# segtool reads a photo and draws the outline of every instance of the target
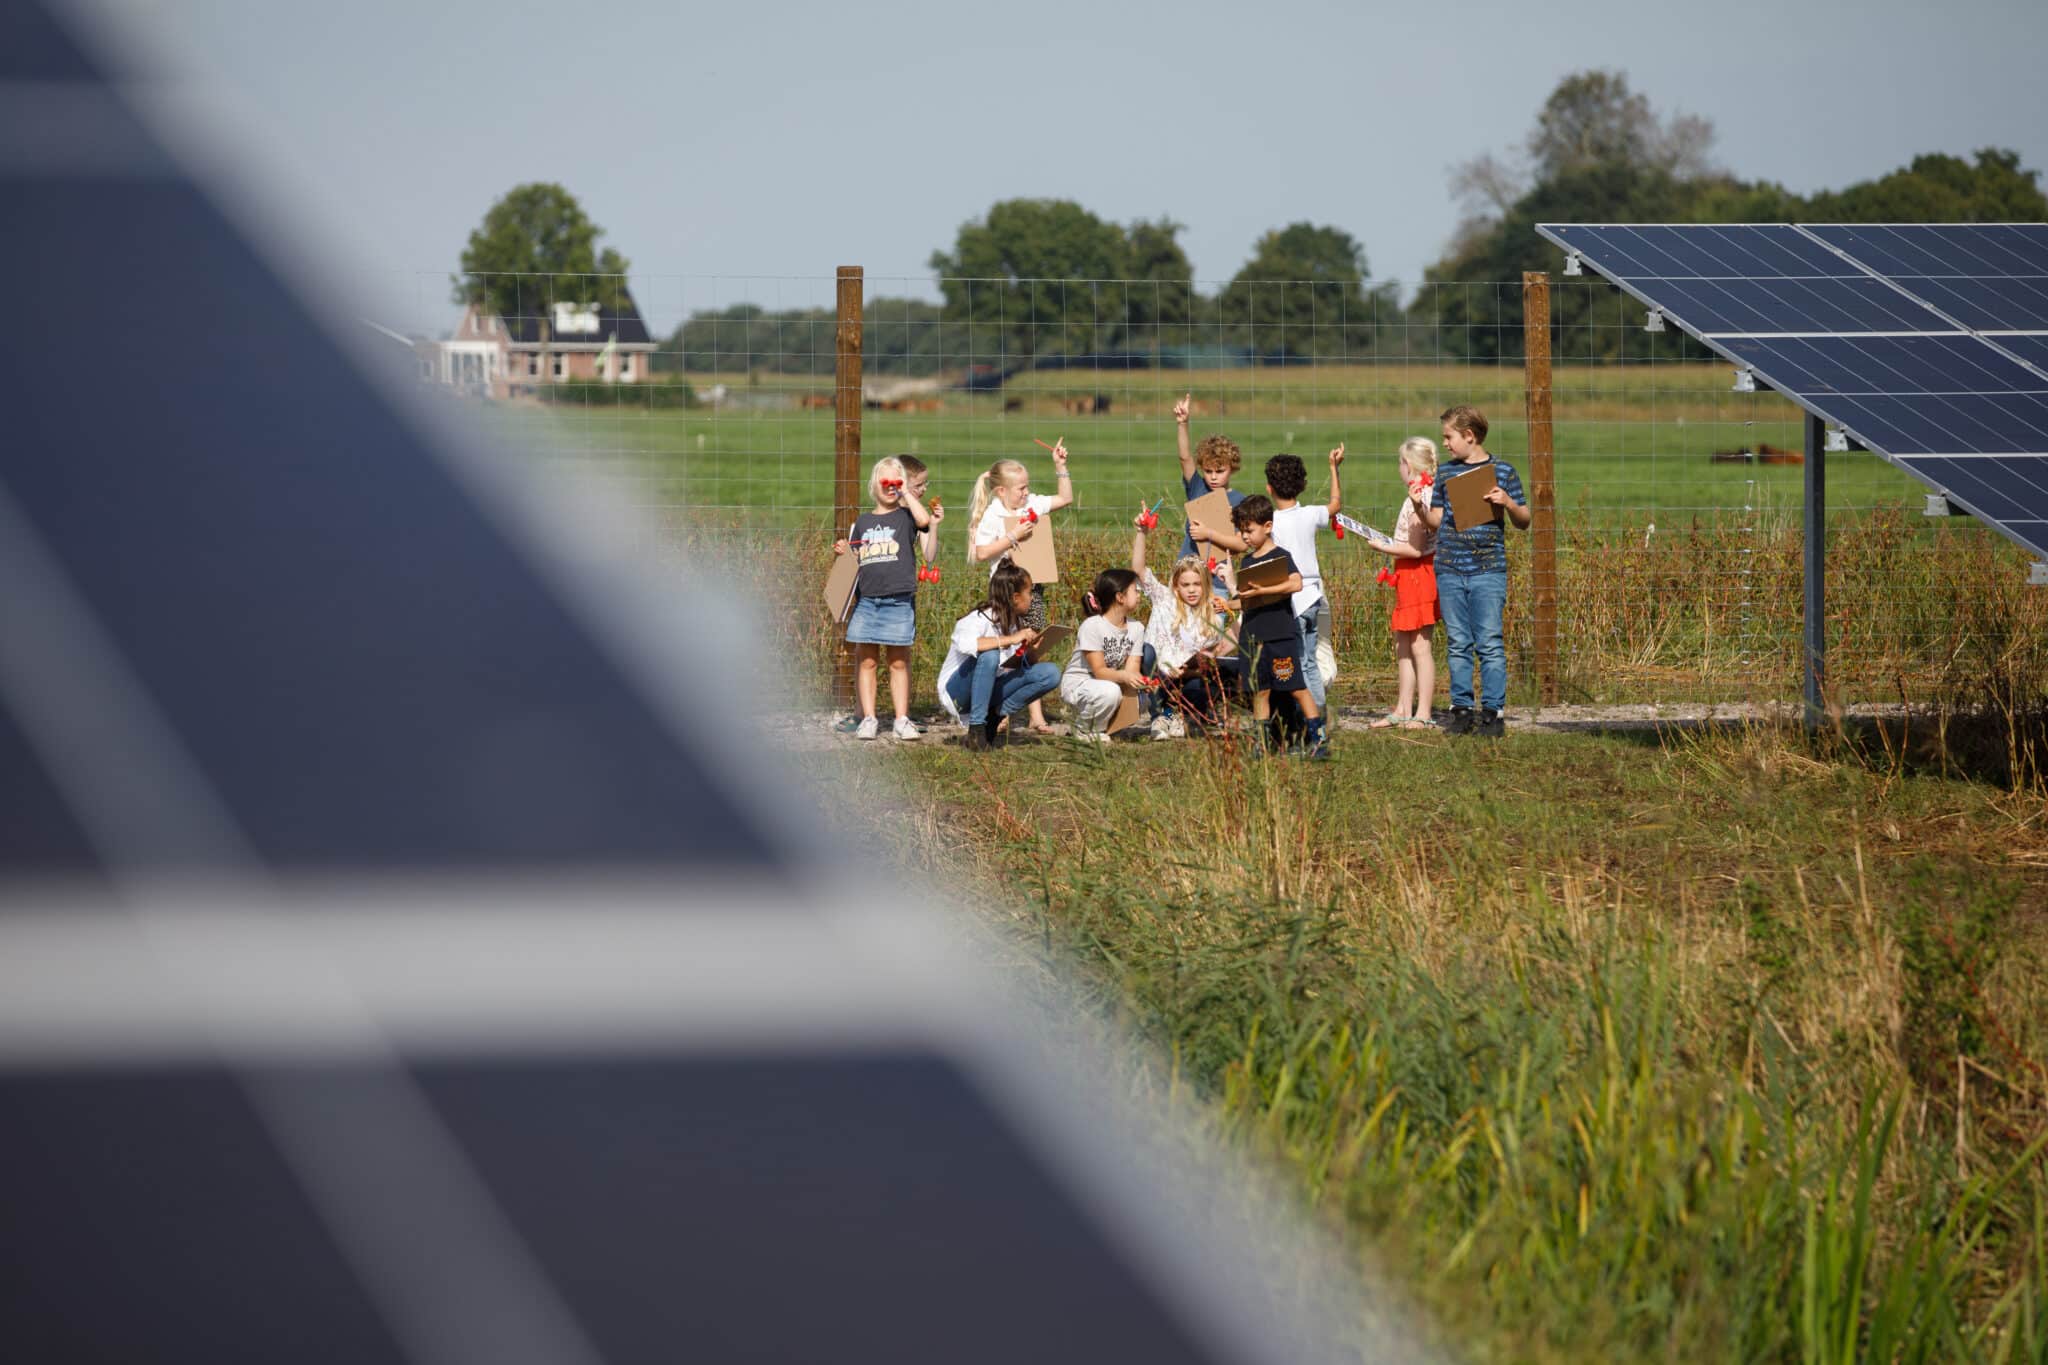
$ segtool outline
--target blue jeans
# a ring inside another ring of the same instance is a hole
[[[1437,577],[1439,608],[1445,628],[1450,679],[1450,698],[1454,708],[1473,708],[1473,655],[1477,656],[1481,678],[1481,708],[1499,712],[1505,707],[1506,671],[1502,620],[1507,588],[1506,575],[1497,572],[1468,575],[1444,571],[1440,564]]]
[[[971,727],[986,727],[990,721],[1013,715],[1032,701],[1054,690],[1061,680],[1059,667],[1045,660],[1020,668],[1000,668],[998,648],[979,652],[971,665],[963,664],[948,681],[948,692],[960,711],[965,724]]]
[[[1324,704],[1327,686],[1321,677],[1316,658],[1318,643],[1319,617],[1324,601],[1319,598],[1316,604],[1298,617],[1297,624],[1301,639],[1302,649],[1299,657],[1303,680],[1319,709]]]

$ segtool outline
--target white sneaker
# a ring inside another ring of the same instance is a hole
[[[1075,740],[1085,743],[1096,743],[1107,744],[1111,742],[1111,738],[1108,733],[1100,731],[1088,731],[1074,730],[1072,736]]]
[[[872,716],[862,718],[855,732],[856,738],[860,740],[873,740],[878,737],[879,729],[878,720]]]
[[[1154,739],[1178,739],[1186,737],[1185,723],[1178,714],[1167,714],[1155,718],[1149,730]]]
[[[894,738],[900,741],[914,741],[922,738],[921,733],[914,722],[907,716],[899,716],[895,719],[892,731]]]

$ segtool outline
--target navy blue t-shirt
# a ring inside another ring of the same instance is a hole
[[[1262,598],[1243,612],[1240,628],[1241,645],[1254,641],[1269,646],[1285,646],[1295,653],[1301,651],[1298,619],[1292,609],[1292,597],[1286,593]],[[1239,562],[1239,572],[1278,559],[1290,573],[1299,571],[1291,554],[1271,542],[1263,553],[1248,555]]]
[[[1431,493],[1430,507],[1443,510],[1443,520],[1437,536],[1434,565],[1437,573],[1450,572],[1465,576],[1490,573],[1504,574],[1508,571],[1505,544],[1505,508],[1496,509],[1493,519],[1473,528],[1458,528],[1444,488],[1449,480],[1482,468],[1481,464],[1451,463],[1439,466]],[[1518,506],[1526,501],[1517,471],[1507,462],[1496,459],[1492,462],[1496,482]]]

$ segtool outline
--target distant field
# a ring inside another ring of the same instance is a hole
[[[1025,460],[1037,489],[1051,487],[1052,465],[1033,440],[1064,437],[1072,453],[1080,523],[1102,525],[1123,518],[1139,499],[1172,498],[1177,484],[1171,402],[1191,390],[1201,406],[1195,431],[1229,433],[1246,451],[1241,485],[1257,489],[1264,458],[1284,450],[1309,462],[1314,496],[1321,496],[1323,457],[1338,440],[1348,445],[1347,500],[1364,514],[1393,507],[1400,490],[1392,475],[1392,450],[1405,435],[1436,435],[1437,414],[1452,402],[1475,401],[1495,420],[1488,448],[1527,467],[1520,367],[1391,363],[1215,371],[1037,372],[1016,377],[1002,394],[939,393],[937,411],[864,414],[864,462],[892,452],[916,453],[934,466],[938,494],[963,511],[974,474],[998,456]],[[1733,394],[1725,365],[1560,366],[1555,376],[1556,495],[1560,508],[1626,524],[1753,515],[1752,509],[1796,510],[1802,493],[1799,467],[1713,463],[1712,453],[1766,444],[1796,449],[1802,439],[1797,411],[1774,394]],[[739,516],[755,525],[815,520],[831,506],[833,421],[830,409],[799,407],[800,395],[830,395],[829,377],[692,376],[700,391],[722,381],[732,397],[720,408],[651,411],[635,390],[621,388],[613,402],[497,410],[521,444],[644,480],[649,501],[672,509]],[[1874,456],[1858,453],[1829,460],[1829,502],[1840,511],[1917,501],[1919,487]],[[1064,399],[1099,394],[1109,400],[1107,413],[1083,416],[1064,410]]]

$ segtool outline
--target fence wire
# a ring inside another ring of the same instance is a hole
[[[917,677],[934,677],[947,623],[972,604],[983,576],[966,565],[967,510],[974,476],[999,458],[1019,459],[1049,489],[1052,465],[1035,441],[1067,443],[1077,503],[1055,521],[1068,598],[1099,568],[1128,562],[1131,514],[1165,498],[1155,568],[1171,559],[1182,495],[1171,406],[1191,394],[1195,436],[1227,434],[1244,452],[1234,487],[1260,492],[1267,458],[1292,452],[1311,473],[1305,502],[1328,499],[1328,450],[1344,444],[1343,505],[1352,516],[1387,527],[1404,495],[1393,452],[1405,436],[1437,437],[1444,409],[1469,402],[1489,417],[1488,451],[1514,464],[1530,487],[1520,282],[1426,284],[1411,293],[1377,282],[1277,281],[1238,285],[1142,281],[887,279],[868,276],[862,320],[861,474],[883,454],[918,455],[945,505],[939,584],[923,588]],[[816,606],[834,528],[835,277],[632,276],[628,281],[494,277],[478,306],[447,302],[447,332],[412,339],[422,383],[480,406],[507,446],[622,477],[671,536],[756,569],[809,676],[831,677],[838,636]],[[1599,279],[1551,279],[1558,685],[1566,702],[1794,701],[1800,685],[1803,434],[1799,409],[1776,393],[1736,391],[1733,369],[1675,332],[1646,332],[1641,307]],[[2027,556],[1969,517],[1925,517],[1925,489],[1873,453],[1827,455],[1828,692],[1841,703],[1972,701],[1989,682],[2039,687],[2048,639],[2048,590],[2027,587]],[[1374,580],[1382,561],[1355,539],[1321,544],[1344,705],[1378,706],[1392,696],[1390,592]],[[1536,697],[1531,537],[1510,531],[1510,704]],[[450,296],[446,277],[419,278],[422,306]]]

